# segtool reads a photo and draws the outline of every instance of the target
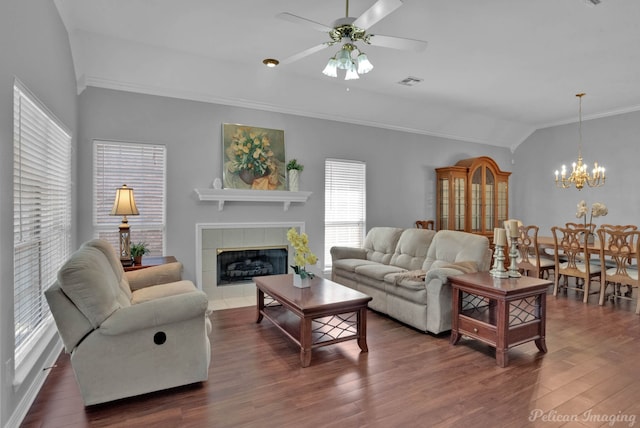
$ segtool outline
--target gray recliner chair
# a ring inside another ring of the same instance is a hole
[[[112,245],[102,240],[92,240],[82,245],[59,270],[57,282],[44,292],[67,353],[71,353],[71,363],[86,406],[207,380],[210,361],[210,344],[208,336],[212,327],[208,316],[208,300],[205,293],[197,289],[191,281],[181,280],[182,265],[176,262],[125,273]]]

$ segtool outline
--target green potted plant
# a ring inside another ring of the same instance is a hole
[[[288,178],[289,190],[297,192],[299,189],[299,173],[303,171],[304,167],[303,165],[298,163],[296,159],[291,159],[287,164],[286,169],[287,167],[287,174]]]
[[[130,249],[130,253],[134,260],[134,264],[141,265],[142,261],[142,256],[151,253],[146,243],[142,242],[137,242],[139,243],[131,244]]]

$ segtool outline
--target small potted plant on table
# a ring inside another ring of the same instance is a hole
[[[135,244],[131,244],[130,249],[131,256],[133,257],[135,265],[142,265],[142,256],[150,253],[147,244],[142,242],[139,242]]]

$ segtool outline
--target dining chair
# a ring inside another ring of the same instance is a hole
[[[560,277],[564,275],[564,283],[563,288],[570,289],[583,293],[583,302],[587,303],[592,280],[598,280],[601,276],[601,270],[600,259],[595,264],[590,260],[587,239],[587,235],[583,233],[584,228],[573,229],[554,226],[551,228],[554,239],[555,260],[554,279],[554,296],[556,296],[560,287]],[[568,280],[569,276],[576,278],[576,283],[574,287],[571,287]],[[560,251],[565,258],[566,256],[566,261],[562,262],[559,255]]]
[[[591,233],[594,233],[596,228],[596,224],[592,223],[580,223],[568,222],[565,224],[566,228],[575,229],[583,229],[588,228]]]
[[[615,266],[602,270],[599,304],[603,305],[606,298],[606,288],[612,284],[613,292],[611,296],[611,300],[622,299],[632,300],[632,288],[636,288],[640,287],[640,282],[638,274],[638,259],[640,252],[640,231],[636,230],[620,230],[602,227],[598,229],[599,239],[601,243],[600,250],[600,258],[603,266],[607,258],[615,263]],[[640,299],[637,299],[635,314],[640,314]],[[627,292],[623,294],[621,288],[626,285],[628,288]]]
[[[518,256],[517,263],[518,269],[522,271],[528,276],[533,276],[537,278],[543,278],[544,272],[549,276],[549,271],[555,269],[555,260],[544,256],[539,247],[537,238],[539,227],[535,225],[523,226],[518,227],[519,236],[518,237]]]
[[[609,229],[621,231],[631,231],[636,230],[639,228],[635,225],[618,225],[606,224],[602,224],[599,228],[605,229]]]
[[[427,229],[434,230],[435,228],[435,224],[434,220],[419,220],[415,222],[417,228],[422,229]]]

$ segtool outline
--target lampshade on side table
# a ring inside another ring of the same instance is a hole
[[[120,259],[123,266],[131,266],[133,263],[130,250],[130,229],[127,217],[129,215],[140,215],[136,205],[133,192],[133,188],[129,188],[124,183],[121,188],[116,189],[116,195],[113,207],[111,211],[110,215],[119,215],[123,216],[122,222],[119,227],[119,247]]]

